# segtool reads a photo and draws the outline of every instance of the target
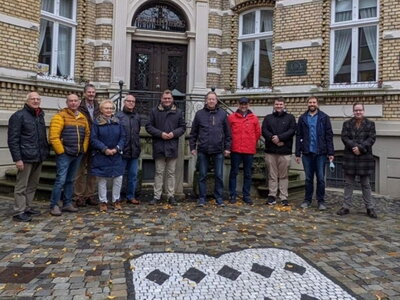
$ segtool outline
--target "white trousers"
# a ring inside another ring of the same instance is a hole
[[[99,201],[102,203],[107,203],[107,182],[112,179],[112,201],[113,203],[119,201],[120,197],[120,193],[121,189],[123,176],[122,175],[120,176],[111,178],[109,177],[97,177],[98,181],[98,191]]]

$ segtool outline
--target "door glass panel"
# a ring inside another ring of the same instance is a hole
[[[180,90],[180,86],[182,82],[182,80],[184,80],[182,76],[183,66],[183,58],[180,56],[169,56],[168,59],[168,88],[171,90],[176,89]]]
[[[149,90],[150,87],[149,84],[150,60],[150,55],[146,54],[142,54],[138,53],[137,55],[136,53],[136,64],[135,85],[135,89],[144,90]]]

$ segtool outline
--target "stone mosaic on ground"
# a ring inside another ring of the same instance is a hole
[[[248,206],[241,203],[218,209],[214,203],[208,203],[205,208],[197,208],[194,202],[181,203],[179,207],[172,207],[166,204],[152,207],[144,204],[139,206],[125,205],[123,212],[99,213],[95,207],[82,208],[78,214],[64,214],[60,217],[52,217],[47,213],[48,203],[42,202],[35,203],[44,213],[29,224],[13,222],[8,214],[13,204],[11,199],[2,199],[0,226],[0,299],[174,299],[156,294],[156,290],[162,291],[163,287],[171,287],[169,293],[181,293],[176,299],[215,299],[214,295],[219,293],[218,299],[345,299],[400,299],[400,201],[378,196],[378,220],[367,218],[358,196],[350,215],[341,218],[335,214],[342,196],[336,192],[330,192],[327,198],[328,210],[320,213],[315,207],[304,210],[298,208],[303,195],[291,195],[292,208],[287,210],[279,206],[267,207],[264,199],[255,199],[255,206]],[[315,285],[298,277],[314,274]],[[325,293],[330,289],[323,286],[324,281],[332,288],[328,298]],[[147,261],[143,266],[145,271],[141,270],[140,261]],[[185,298],[186,290],[195,291]],[[164,258],[159,264],[154,257]],[[162,267],[168,265],[175,270]]]

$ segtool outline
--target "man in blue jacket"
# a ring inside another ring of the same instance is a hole
[[[160,201],[162,193],[164,178],[164,173],[166,173],[167,179],[167,190],[168,202],[172,205],[177,205],[175,198],[175,172],[178,153],[179,137],[183,135],[186,129],[183,113],[174,103],[172,94],[170,90],[165,90],[162,95],[160,103],[151,110],[149,122],[145,125],[146,131],[153,137],[153,157],[155,161],[155,172],[154,193],[154,197],[149,204],[153,205]]]
[[[222,109],[218,107],[218,100],[215,92],[209,92],[205,97],[205,107],[197,112],[193,121],[190,136],[190,148],[192,155],[198,155],[199,165],[199,195],[198,206],[204,207],[206,198],[207,176],[208,165],[209,159],[213,159],[215,171],[215,186],[214,195],[218,206],[224,206],[223,197],[223,168],[224,156],[230,155],[231,141],[231,133],[228,122],[226,112]]]
[[[313,191],[313,187],[314,175],[316,175],[317,181],[316,197],[318,202],[318,210],[326,210],[325,199],[325,164],[328,158],[331,163],[334,158],[333,133],[329,116],[323,112],[318,107],[318,98],[312,95],[308,100],[308,110],[299,117],[296,138],[296,162],[299,163],[301,157],[304,168],[306,179],[304,203],[300,204],[302,208],[307,208],[311,206]]]
[[[27,222],[31,221],[31,216],[41,213],[32,207],[32,203],[39,181],[42,166],[42,162],[46,159],[49,153],[49,147],[46,135],[46,128],[44,118],[44,111],[40,108],[41,98],[37,92],[30,92],[27,96],[26,103],[22,109],[14,113],[10,118],[8,126],[8,146],[17,170],[16,183],[14,193],[15,203],[13,221]]]

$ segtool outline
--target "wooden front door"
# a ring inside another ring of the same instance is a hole
[[[161,92],[167,89],[173,90],[176,89],[182,93],[186,93],[186,77],[187,45],[166,44],[147,42],[132,41],[132,58],[130,90],[135,90]]]

